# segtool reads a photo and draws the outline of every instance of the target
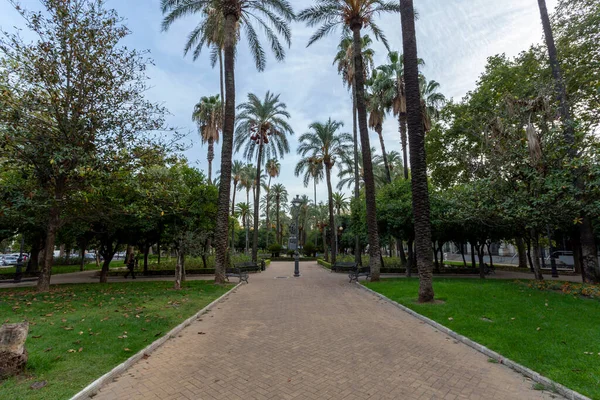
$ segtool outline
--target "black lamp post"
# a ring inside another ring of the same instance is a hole
[[[341,249],[341,239],[344,228],[340,225],[338,228],[338,233],[337,240],[338,238],[337,248],[338,254],[342,254]]]
[[[298,246],[299,248],[298,231],[299,223],[300,205],[302,204],[302,200],[298,197],[300,196],[296,194],[296,198],[292,200],[292,204],[294,208],[296,215],[295,221],[296,220],[294,233],[295,245],[294,277],[300,277],[299,268],[299,255]]]

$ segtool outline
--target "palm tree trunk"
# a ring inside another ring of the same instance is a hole
[[[219,60],[220,82],[220,93],[221,97],[222,113],[223,117],[225,113],[224,109],[225,105],[224,85],[224,81],[223,60],[223,55],[222,53],[223,51],[220,47],[219,50],[218,56]]]
[[[412,0],[400,0],[404,58],[404,71],[406,92],[408,123],[408,128],[411,134],[409,138],[411,171],[412,175],[412,198],[414,218],[416,253],[420,284],[419,289],[419,302],[431,302],[434,298],[434,293],[432,283],[431,225],[430,220],[430,210],[424,142],[424,129],[422,121],[422,114],[419,84],[417,46],[415,28],[415,16]]]
[[[270,225],[270,215],[269,217],[270,209],[270,188],[271,178],[272,178],[270,175],[268,186],[266,200],[266,246],[268,249],[269,245],[269,238],[271,230]]]
[[[257,166],[256,185],[256,189],[254,201],[254,230],[253,234],[252,255],[252,261],[257,262],[258,240],[259,216],[260,185],[261,171],[262,160],[263,144],[261,137],[257,157]]]
[[[362,43],[361,32],[362,21],[352,21],[351,28],[353,32],[353,52],[355,71],[359,71],[355,75],[356,97],[356,102],[358,114],[358,125],[361,141],[361,147],[363,163],[365,187],[366,207],[366,214],[370,259],[369,264],[371,271],[371,281],[380,281],[381,256],[377,226],[375,188],[367,122],[367,114],[364,87],[364,81],[362,53],[361,48]]]
[[[333,195],[331,181],[331,165],[325,165],[326,176],[328,191],[328,197],[329,219],[330,230],[331,252],[331,262],[332,264],[336,262],[336,230],[334,214],[333,199]]]
[[[392,183],[391,175],[386,152],[384,141],[382,133],[382,127],[379,123],[375,129],[379,137],[382,153],[383,160],[386,173],[386,176],[388,183]]]
[[[399,118],[399,125],[400,129],[401,143],[403,158],[403,168],[404,180],[408,180],[409,176],[408,171],[408,165],[407,142],[407,119],[405,113],[400,113]]]
[[[231,183],[231,173],[235,116],[235,78],[234,74],[235,54],[236,27],[239,16],[235,1],[228,1],[223,10],[225,20],[224,27],[225,42],[224,49],[224,60],[225,92],[226,96],[223,129],[223,139],[221,157],[221,175],[217,207],[217,215],[215,231],[215,247],[216,251],[215,274],[215,284],[225,284],[225,273],[227,266],[227,262],[229,218],[229,207]]]
[[[280,199],[279,194],[276,199],[276,237],[277,243],[281,245],[280,225]]]
[[[235,214],[235,200],[237,189],[237,182],[233,181],[233,196],[231,206],[231,216],[233,217]],[[233,250],[235,247],[235,229],[233,225],[232,224],[231,231],[231,249]]]
[[[354,81],[352,87],[353,109],[353,133],[354,155],[354,176],[355,180],[354,193],[354,197],[358,203],[360,196],[360,180],[358,166],[358,146],[357,119],[356,96],[355,85]],[[358,235],[355,235],[355,263],[360,266],[362,262],[360,246],[360,240]]]
[[[208,166],[208,180],[210,185],[212,185],[212,162],[214,158],[214,138],[210,137],[208,140],[208,150],[207,154]]]

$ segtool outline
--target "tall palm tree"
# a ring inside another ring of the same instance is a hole
[[[277,243],[281,245],[281,239],[282,241],[281,232],[282,232],[280,222],[280,212],[282,203],[287,205],[288,193],[284,185],[280,184],[275,184],[271,189],[271,194],[272,198],[276,205],[276,237]]]
[[[347,155],[343,156],[338,164],[338,179],[337,189],[342,191],[344,187],[350,188],[354,183],[354,172],[355,168],[354,159],[351,155],[345,154]],[[371,148],[374,180],[376,188],[378,189],[387,183],[387,179],[385,175],[385,171],[383,164],[382,157],[376,153],[375,147]],[[359,181],[359,185],[361,189],[365,187],[364,175],[363,158],[358,158]]]
[[[244,229],[245,233],[245,249],[246,255],[249,251],[249,228],[250,206],[248,203],[242,202],[243,203],[238,203],[236,208],[237,210],[237,214],[242,220],[242,225]]]
[[[267,91],[263,100],[252,93],[248,94],[248,101],[239,105],[237,109],[241,111],[237,118],[237,125],[234,145],[236,153],[243,148],[243,157],[250,161],[255,159],[257,163],[255,185],[256,191],[254,201],[254,228],[252,246],[252,260],[256,263],[258,250],[259,201],[260,197],[260,178],[262,174],[262,168],[265,159],[278,158],[283,158],[285,154],[289,152],[289,144],[286,135],[293,135],[293,130],[286,120],[291,117],[286,108],[286,104],[279,100],[280,95],[275,95]]]
[[[338,133],[339,129],[343,126],[343,123],[329,119],[326,123],[314,122],[309,127],[310,131],[301,135],[296,153],[305,158],[310,158],[323,165],[328,189],[329,221],[331,237],[331,249],[332,257],[331,262],[335,264],[336,256],[336,241],[335,218],[333,200],[333,193],[331,181],[331,171],[337,159],[341,159],[346,154],[350,151],[352,140],[351,135],[344,133]],[[305,162],[302,159],[299,164]]]
[[[359,162],[359,151],[357,125],[356,92],[354,82],[354,74],[353,39],[351,35],[345,34],[338,46],[338,52],[335,57],[333,63],[338,65],[338,73],[341,74],[347,87],[351,90],[352,97],[354,160],[354,196],[357,202],[360,195],[360,177],[358,168]],[[363,72],[366,77],[370,69],[373,69],[373,65],[374,51],[369,47],[372,43],[371,39],[367,34],[362,37],[361,49],[363,60]],[[355,239],[355,260],[358,266],[361,264],[360,249],[360,240],[358,236]],[[315,196],[315,205],[316,203],[316,194]]]
[[[294,172],[297,177],[303,174],[303,182],[305,187],[307,187],[311,179],[313,180],[314,190],[314,201],[316,205],[316,185],[323,179],[324,175],[323,168],[323,164],[317,159],[313,157],[308,157],[300,160],[297,164]]]
[[[236,193],[239,189],[238,185],[240,184],[244,170],[244,165],[240,160],[235,160],[232,166],[231,177],[233,184],[233,195],[231,203],[231,216],[233,217],[235,214],[235,201]],[[231,235],[231,249],[234,249],[235,243],[235,233],[232,228]]]
[[[559,110],[563,126],[563,134],[564,140],[569,149],[569,157],[574,160],[577,156],[577,152],[574,146],[575,131],[574,130],[574,123],[560,64],[559,62],[551,24],[545,0],[538,0],[545,40],[548,50],[549,59],[554,80],[556,94],[559,105]],[[585,213],[582,217],[582,222],[574,236],[579,239],[581,247],[581,258],[583,278],[587,283],[600,283],[600,268],[597,255],[597,246],[593,226],[589,217]],[[576,185],[580,184],[576,181]]]
[[[416,35],[415,28],[415,14],[412,0],[400,0],[404,61],[404,77],[406,89],[406,101],[408,129],[410,133],[409,142],[410,154],[412,198],[417,265],[420,283],[419,288],[419,302],[429,302],[434,300],[434,292],[432,282],[433,263],[431,248],[431,235],[430,206],[427,179],[424,140],[425,134],[422,113],[420,92]]]
[[[270,231],[270,223],[269,219],[270,215],[270,197],[271,179],[280,175],[281,165],[276,158],[272,158],[267,161],[265,168],[269,178],[268,184],[266,188],[266,194],[265,198],[266,208],[266,226],[267,228],[266,245],[268,248],[271,229]]]
[[[378,73],[375,69],[367,82],[369,88],[369,92],[367,92],[367,109],[369,113],[368,125],[378,134],[382,151],[382,158],[386,174],[387,183],[391,183],[392,179],[388,162],[382,130],[385,117],[391,105],[390,99],[385,87],[377,81],[385,78],[382,73]]]
[[[289,25],[295,16],[291,6],[287,0],[161,0],[161,8],[164,15],[163,28],[167,29],[173,22],[185,16],[196,15],[201,19],[200,24],[206,26],[206,31],[213,31],[222,27],[216,23],[217,19],[206,18],[208,9],[213,8],[222,14],[224,72],[225,80],[225,101],[223,127],[222,133],[223,137],[221,159],[221,181],[217,204],[217,215],[215,233],[216,262],[215,267],[215,283],[220,284],[225,283],[225,272],[227,265],[227,250],[231,171],[235,117],[235,87],[234,66],[238,32],[243,27],[246,34],[251,52],[258,71],[264,70],[266,62],[266,55],[253,23],[259,24],[263,30],[276,59],[280,61],[285,58],[285,50],[280,41],[280,36],[289,47],[291,40],[291,31]]]
[[[444,95],[438,91],[440,84],[434,80],[428,81],[424,75],[420,74],[419,78],[419,82],[421,97],[421,105],[423,112],[423,120],[425,133],[431,130],[432,122],[439,118],[440,110],[446,104],[446,99]]]
[[[208,176],[209,184],[212,184],[212,162],[214,158],[214,143],[218,143],[219,139],[219,135],[222,128],[222,105],[218,94],[210,97],[203,96],[195,106],[192,116],[192,120],[197,123],[202,144],[208,143],[208,151],[207,155],[208,165]]]
[[[308,26],[321,25],[309,40],[309,46],[320,39],[333,32],[337,27],[341,26],[352,31],[354,66],[355,71],[363,71],[362,42],[361,31],[362,27],[371,29],[375,37],[380,40],[388,47],[387,41],[381,30],[374,21],[374,16],[384,13],[400,11],[398,4],[382,0],[317,0],[315,5],[304,10],[297,16],[301,20],[307,22]],[[358,124],[361,141],[362,154],[365,173],[367,226],[370,257],[371,278],[375,281],[380,280],[381,254],[377,225],[374,177],[370,151],[365,94],[365,76],[361,73],[354,73],[354,82],[358,119]]]
[[[406,97],[406,90],[404,80],[404,56],[395,51],[390,51],[387,57],[389,63],[376,68],[384,74],[380,77],[379,84],[385,87],[391,97],[392,109],[393,113],[398,119],[403,157],[404,178],[408,180],[408,175],[407,126]],[[423,59],[418,59],[419,65],[424,65]]]
[[[348,201],[343,193],[339,192],[335,192],[337,193],[333,193],[332,198],[333,198],[334,208],[336,209],[336,213],[339,217],[342,213],[348,211],[349,205]]]

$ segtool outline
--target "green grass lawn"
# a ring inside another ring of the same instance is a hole
[[[181,291],[172,290],[173,282],[136,282],[101,284],[62,285],[45,294],[39,294],[30,289],[0,290],[0,314],[3,322],[20,322],[27,319],[30,323],[30,329],[26,345],[29,355],[28,367],[25,376],[10,379],[0,384],[0,399],[68,399],[91,382],[163,335],[178,324],[198,311],[231,288],[232,284],[224,288],[207,281],[187,281]],[[36,390],[30,388],[32,383],[47,380],[47,386]]]
[[[551,291],[543,291],[529,287],[522,282],[494,280],[450,279],[437,278],[433,281],[437,300],[444,300],[443,304],[416,304],[418,279],[388,279],[374,283],[366,282],[366,286],[511,359],[534,370],[551,379],[594,399],[600,399],[600,301]]]
[[[52,275],[62,274],[76,272],[80,272],[80,265],[54,265],[52,268]],[[12,267],[4,268],[0,268],[0,280],[3,274],[12,274],[16,273],[16,267]],[[101,269],[102,265],[96,266],[95,262],[85,264],[84,271],[97,270]],[[122,260],[116,260],[110,262],[110,268],[126,267]],[[25,272],[25,268],[23,268],[23,272]]]

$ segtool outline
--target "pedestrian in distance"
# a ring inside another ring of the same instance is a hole
[[[135,256],[133,252],[131,252],[127,261],[127,266],[128,270],[126,274],[125,273],[125,278],[127,278],[131,273],[132,279],[136,279],[135,274],[134,272],[136,263]]]

